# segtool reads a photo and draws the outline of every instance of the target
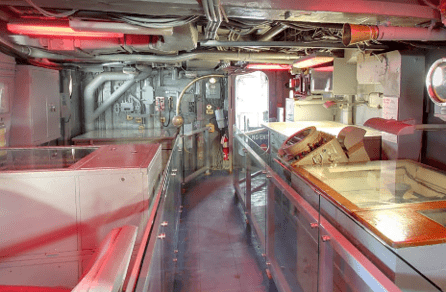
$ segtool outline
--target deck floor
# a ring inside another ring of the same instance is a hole
[[[245,292],[256,291],[277,291],[273,281],[268,279],[264,260],[260,246],[249,226],[245,221],[242,210],[237,201],[232,183],[232,177],[226,172],[215,172],[211,175],[200,177],[195,182],[190,183],[183,198],[183,209],[180,220],[178,267],[175,280],[174,291],[241,291]]]

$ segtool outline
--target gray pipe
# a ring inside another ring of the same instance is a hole
[[[135,62],[151,62],[174,63],[182,62],[194,59],[209,60],[226,60],[249,61],[264,62],[265,59],[272,60],[286,60],[295,61],[300,57],[294,54],[278,53],[258,53],[236,52],[220,52],[198,51],[199,52],[188,53],[172,56],[140,55],[133,54],[131,55],[119,55],[121,54],[107,55],[94,57],[93,60],[108,61]]]
[[[211,16],[213,22],[217,22],[218,21],[217,16],[215,10],[215,6],[213,0],[207,0]]]
[[[135,54],[129,55],[120,54],[106,55],[91,57],[77,57],[57,54],[48,52],[44,50],[28,47],[16,45],[3,38],[0,37],[0,43],[8,47],[24,57],[37,58],[70,62],[106,62],[141,62],[154,63],[158,62],[163,63],[178,63],[190,60],[197,59],[213,61],[227,60],[230,61],[251,61],[263,63],[291,63],[299,57],[295,54],[275,53],[257,53],[235,52],[221,52],[199,51],[191,53],[184,53],[179,55],[173,56],[139,55]],[[249,41],[244,45],[249,46]],[[68,63],[64,65],[70,65]]]
[[[151,74],[148,72],[141,72],[136,78],[129,80],[125,81],[118,89],[114,91],[112,95],[97,108],[91,116],[90,119],[92,124],[93,123],[95,119],[96,119],[115,102],[129,89],[137,82],[146,78]]]
[[[91,118],[94,112],[94,104],[95,100],[94,98],[94,94],[98,87],[107,81],[111,81],[132,80],[137,76],[118,72],[105,72],[98,75],[85,87],[84,92],[84,113],[86,126],[86,130],[90,131],[94,130],[94,119]]]
[[[16,45],[10,42],[6,39],[0,37],[0,43],[8,47],[20,55],[32,58],[38,58],[54,60],[80,62],[84,61],[87,62],[95,61],[104,62],[143,62],[154,63],[158,62],[163,63],[177,63],[195,59],[198,59],[214,61],[224,60],[239,61],[252,61],[266,63],[281,61],[295,61],[298,57],[298,55],[281,53],[256,53],[234,52],[220,52],[198,51],[191,53],[185,53],[173,56],[140,55],[134,54],[130,55],[118,54],[106,55],[91,57],[77,57],[51,53],[41,49],[34,48]],[[249,46],[249,41],[244,45]]]
[[[94,112],[90,117],[89,115],[89,122],[92,123],[106,110],[118,99],[129,89],[134,85],[135,81],[133,80],[127,80],[117,89],[110,95],[108,99],[103,102]]]
[[[212,20],[210,14],[209,6],[207,0],[202,0],[203,9],[205,14],[208,21],[211,21]]]

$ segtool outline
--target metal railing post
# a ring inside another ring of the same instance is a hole
[[[252,180],[251,173],[251,161],[250,156],[247,150],[245,149],[244,148],[245,155],[246,161],[245,159],[246,178],[246,182],[245,187],[246,185],[245,194],[245,203],[246,209],[249,215],[251,215],[251,190],[252,186],[251,181]]]
[[[333,265],[334,255],[333,248],[330,242],[330,237],[327,235],[322,235],[319,240],[319,264],[318,287],[318,292],[333,292]]]
[[[274,212],[275,202],[274,198],[275,194],[275,187],[274,183],[271,178],[271,176],[268,172],[266,175],[268,180],[267,197],[267,216],[266,221],[267,219],[266,242],[266,253],[268,258],[273,259],[275,256],[274,250],[275,242],[275,216]]]

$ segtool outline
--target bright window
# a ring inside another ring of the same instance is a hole
[[[269,121],[269,109],[268,102],[269,98],[268,93],[268,79],[265,73],[258,71],[249,74],[237,76],[236,79],[236,100],[235,104],[236,108],[236,124],[237,128],[243,131],[249,131],[261,127],[261,123]]]

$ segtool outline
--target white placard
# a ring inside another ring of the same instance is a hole
[[[383,103],[382,118],[387,119],[393,119],[398,120],[398,115],[399,99],[396,97],[383,97]]]

